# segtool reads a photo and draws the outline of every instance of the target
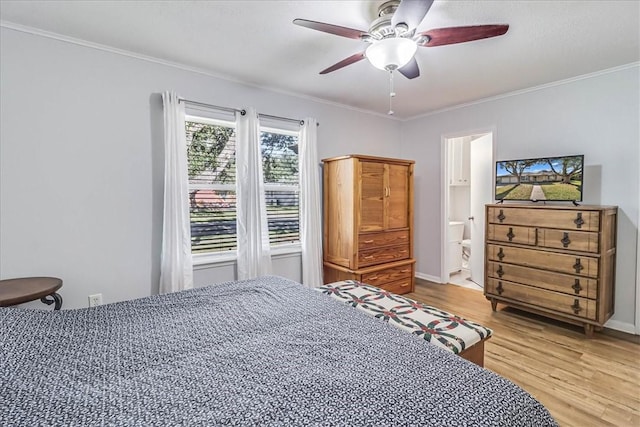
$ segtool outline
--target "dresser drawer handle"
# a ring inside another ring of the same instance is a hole
[[[368,256],[364,256],[364,259],[373,259],[374,257],[374,255],[370,255]]]
[[[411,285],[408,283],[404,283],[399,286],[403,287],[407,287]]]
[[[372,240],[366,240],[362,242],[364,243],[372,243],[374,242],[373,238]]]
[[[400,236],[399,239],[406,239],[409,237],[404,235],[402,236]]]
[[[580,273],[583,268],[584,270],[584,266],[581,263],[581,262],[580,258],[576,258],[576,262],[573,266],[574,270],[575,268],[576,273]]]
[[[503,253],[503,248],[499,248],[499,250],[497,256],[498,257],[501,262],[502,260],[505,256],[504,251]]]
[[[509,227],[509,231],[506,236],[510,242],[515,236],[515,234],[513,232],[513,228],[511,227]]]
[[[497,218],[500,222],[501,223],[503,222],[506,217],[504,214],[502,209],[500,209],[499,214],[497,217]]]
[[[573,304],[571,307],[576,315],[580,313],[579,312],[583,309],[580,307],[579,300],[577,299],[575,299]]]
[[[500,265],[497,270],[496,272],[501,279],[504,274],[505,274],[502,268],[502,265]]]
[[[575,282],[573,286],[572,284],[572,289],[574,289],[575,293],[575,294],[579,294],[582,289],[583,291],[583,288],[581,287],[579,279],[575,279]]]
[[[502,285],[502,282],[498,282],[498,286],[496,288],[497,293],[500,295],[504,292],[504,289]]]
[[[402,254],[404,253],[408,253],[408,251],[406,250],[402,250],[398,252]]]
[[[374,277],[370,277],[366,280],[376,280],[380,277],[376,276],[372,276]]]
[[[571,241],[569,238],[569,233],[565,232],[563,234],[563,238],[561,239],[561,243],[562,243],[564,248],[567,248],[571,242]]]
[[[582,213],[577,213],[577,216],[574,222],[576,224],[577,228],[581,228],[581,227],[585,222],[582,217]]]
[[[399,271],[402,273],[407,273],[411,271],[410,269],[405,269],[403,270]]]

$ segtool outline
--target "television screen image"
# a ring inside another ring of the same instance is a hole
[[[571,155],[573,156],[551,157],[502,161],[496,162],[496,175],[495,200],[532,201],[570,201],[575,202],[582,201],[583,193],[583,173],[584,155]]]

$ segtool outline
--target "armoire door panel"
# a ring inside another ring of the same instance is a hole
[[[388,221],[387,225],[388,229],[403,228],[408,227],[408,221],[409,215],[408,211],[409,201],[409,168],[404,165],[389,164],[388,169],[387,210]]]
[[[385,227],[384,220],[385,219],[384,210],[385,201],[384,168],[385,164],[372,162],[361,162],[360,189],[360,231],[368,231],[383,230]]]

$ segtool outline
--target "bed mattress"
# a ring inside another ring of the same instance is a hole
[[[370,317],[323,294],[286,279],[271,277],[256,280],[222,283],[208,287],[77,310],[48,311],[0,308],[0,426],[169,426],[262,425],[285,426],[331,425],[336,426],[556,426],[548,411],[524,390],[506,379],[412,335]]]

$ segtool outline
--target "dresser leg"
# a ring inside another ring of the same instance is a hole
[[[590,324],[585,324],[584,326],[585,334],[588,338],[592,338],[594,333],[594,326]]]
[[[494,311],[494,313],[497,309],[497,300],[493,299],[491,299],[491,303],[492,311]]]

